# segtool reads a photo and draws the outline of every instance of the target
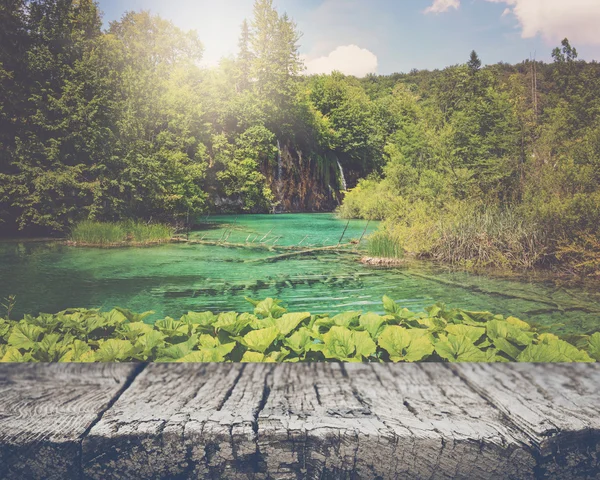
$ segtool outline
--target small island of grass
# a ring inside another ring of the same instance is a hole
[[[86,220],[75,225],[71,232],[68,244],[75,246],[115,247],[122,246],[145,246],[159,244],[169,242],[172,238],[174,234],[174,228],[166,224],[154,223],[147,223],[138,221],[105,222],[90,220]]]

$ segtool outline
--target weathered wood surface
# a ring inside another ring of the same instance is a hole
[[[93,365],[41,364],[0,364],[0,478],[15,479],[39,478],[52,479],[81,478],[81,439],[126,386],[137,367],[132,365],[116,364]]]
[[[268,479],[447,479],[600,478],[600,367],[596,365],[530,365],[526,364],[462,365],[435,364],[389,365],[328,363],[324,364],[247,365],[233,364],[151,364],[136,370],[126,365],[100,366],[4,366],[0,371],[3,403],[0,412],[0,478],[82,478],[105,479],[185,478]],[[50,451],[39,459],[39,449],[49,445]]]

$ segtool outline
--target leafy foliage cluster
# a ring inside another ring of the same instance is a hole
[[[562,262],[563,267],[585,274],[600,274],[597,246],[600,235],[600,115],[600,63],[577,60],[577,51],[566,40],[553,53],[554,63],[527,61],[517,65],[500,64],[483,67],[475,52],[468,63],[433,72],[415,71],[405,75],[366,78],[361,82],[373,101],[387,106],[386,118],[390,125],[383,149],[383,168],[361,182],[346,196],[341,212],[343,216],[383,219],[389,236],[409,252],[454,263],[514,268],[528,268]]]
[[[347,312],[332,316],[306,313],[288,313],[277,300],[250,301],[254,306],[254,313],[188,313],[178,320],[168,317],[149,324],[143,321],[151,312],[137,314],[119,307],[107,313],[96,310],[70,309],[54,315],[26,316],[19,322],[0,318],[0,359],[4,362],[120,362],[124,361],[191,362],[292,362],[308,361],[391,362],[445,361],[452,362],[587,362],[600,361],[600,333],[578,337],[574,345],[549,333],[541,333],[517,318],[448,308],[439,304],[417,314],[401,307],[389,298],[384,296],[383,303],[386,314]]]

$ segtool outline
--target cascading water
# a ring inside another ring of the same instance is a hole
[[[345,191],[347,190],[347,185],[343,169],[339,159],[337,159],[337,163],[339,170],[340,174],[340,178],[341,182],[342,190]]]

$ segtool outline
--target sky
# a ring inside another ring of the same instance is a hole
[[[503,62],[516,63],[535,55],[538,60],[551,61],[551,52],[566,36],[578,51],[580,59],[600,61],[600,0],[272,0],[279,13],[287,12],[301,31],[300,50],[305,62],[307,73],[328,73],[336,69],[350,75],[363,76],[369,73],[386,74],[422,69],[435,69],[466,62],[472,49],[476,50],[484,64]],[[217,65],[221,57],[235,56],[241,23],[246,18],[251,19],[253,0],[98,0],[105,26],[111,21],[120,19],[124,12],[131,10],[147,10],[171,21],[183,30],[196,30],[205,48],[203,63],[207,66]]]

